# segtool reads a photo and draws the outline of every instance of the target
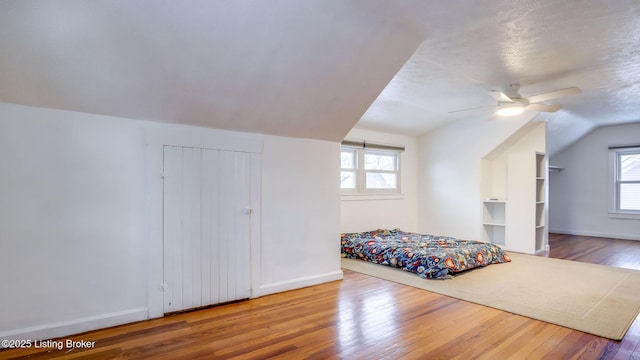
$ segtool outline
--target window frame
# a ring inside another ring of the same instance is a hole
[[[613,146],[609,148],[610,177],[609,216],[611,218],[634,219],[640,219],[640,210],[621,209],[620,189],[622,184],[640,184],[640,180],[621,180],[621,157],[625,155],[640,155],[640,146]]]
[[[353,172],[355,179],[355,188],[343,188],[341,181],[340,188],[342,194],[354,194],[358,193],[359,185],[358,166],[360,162],[359,159],[359,153],[357,147],[347,146],[341,146],[340,153],[342,157],[342,152],[352,152],[354,155],[354,168],[343,168],[341,162],[341,168],[340,173],[342,179],[342,172]]]
[[[342,195],[396,195],[401,193],[401,156],[402,150],[372,148],[368,148],[360,146],[346,145],[341,145],[341,154],[345,151],[351,151],[355,152],[355,169],[349,168],[341,168],[341,172],[351,171],[355,171],[356,188],[341,188],[340,190]],[[365,169],[365,155],[370,154],[386,156],[392,155],[395,159],[395,170],[387,170]],[[367,188],[366,183],[367,174],[396,174],[396,188]]]

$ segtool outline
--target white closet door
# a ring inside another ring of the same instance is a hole
[[[241,299],[248,298],[250,290],[250,188],[251,174],[249,153],[239,152],[166,146],[164,152],[164,277],[166,286],[164,300],[164,313]]]

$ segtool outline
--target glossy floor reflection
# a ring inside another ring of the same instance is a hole
[[[0,359],[18,358],[153,359],[203,358],[220,359],[427,359],[439,358],[460,359],[574,359],[640,359],[640,322],[637,318],[622,341],[613,341],[543,322],[345,270],[344,280],[271,295],[255,299],[77,335],[68,338],[77,341],[96,341],[96,348],[68,351],[33,349],[0,350]],[[640,242],[557,235],[552,235],[550,256],[574,260],[635,268],[640,264]]]

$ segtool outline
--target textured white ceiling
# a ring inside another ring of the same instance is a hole
[[[183,123],[288,136],[341,140],[356,123],[363,127],[416,136],[446,123],[475,116],[483,122],[492,114],[489,109],[452,114],[448,111],[495,103],[485,92],[519,81],[523,97],[570,86],[579,86],[584,93],[551,101],[565,107],[557,113],[537,115],[549,123],[549,150],[553,153],[600,125],[640,121],[640,0],[566,0],[562,1],[476,0],[450,0],[437,3],[419,0],[194,0],[172,1],[140,0],[59,0],[55,1],[7,0],[0,2],[0,101],[157,121]]]
[[[448,111],[496,104],[486,91],[503,88],[514,81],[521,84],[520,94],[525,97],[572,86],[579,86],[584,93],[549,101],[564,107],[556,113],[540,113],[536,119],[549,121],[548,150],[553,154],[596,127],[611,124],[640,121],[640,11],[640,1],[613,0],[567,1],[468,1],[454,0],[435,4],[428,2],[405,3],[401,5],[410,21],[420,28],[426,39],[364,115],[358,126],[382,130],[419,134],[460,118],[477,117],[481,122],[491,117],[492,109],[482,109],[452,114]]]

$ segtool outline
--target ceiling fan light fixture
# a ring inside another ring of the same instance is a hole
[[[570,87],[549,92],[524,98],[518,94],[519,84],[515,83],[509,85],[509,87],[503,91],[499,91],[493,90],[488,92],[490,96],[497,100],[498,104],[491,106],[482,106],[459,110],[449,111],[449,113],[456,113],[464,111],[490,107],[498,108],[494,115],[504,117],[522,114],[524,110],[542,112],[555,112],[561,109],[562,105],[548,104],[546,101],[560,97],[581,93],[581,90],[577,87]]]
[[[524,109],[524,107],[520,106],[510,106],[508,107],[504,107],[497,110],[496,114],[499,116],[513,116],[518,115],[523,113]]]

